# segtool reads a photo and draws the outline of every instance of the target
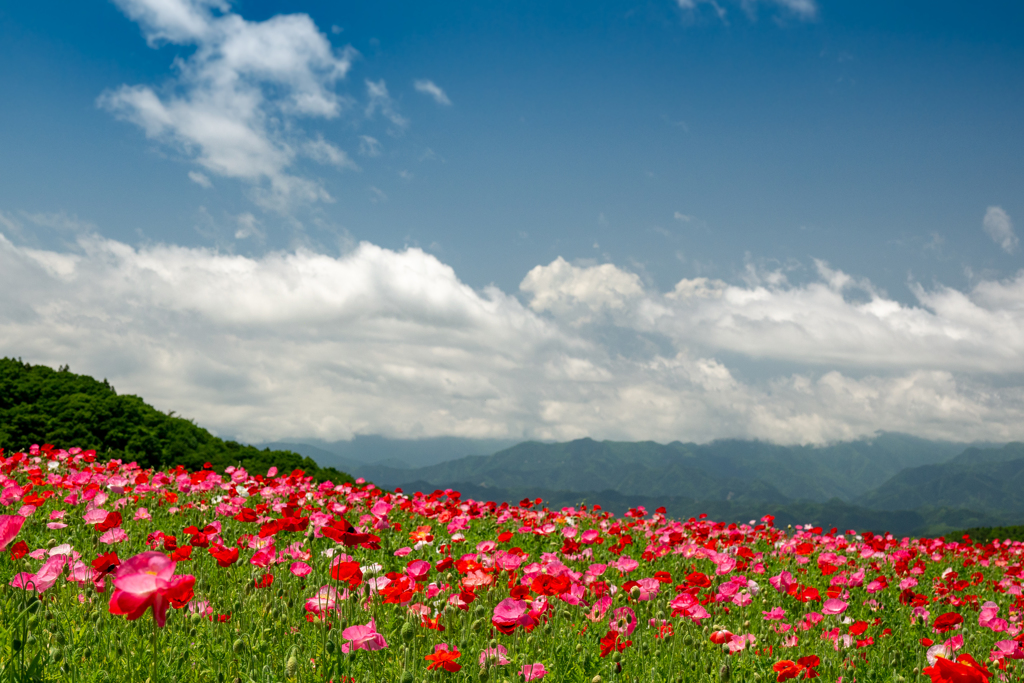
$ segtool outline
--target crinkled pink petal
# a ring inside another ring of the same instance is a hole
[[[25,517],[18,515],[0,515],[0,550],[4,550],[8,545],[19,533],[25,521]]]
[[[292,574],[298,577],[302,577],[306,576],[312,572],[312,567],[304,562],[296,561],[290,565],[289,569]]]

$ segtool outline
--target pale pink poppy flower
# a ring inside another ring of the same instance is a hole
[[[627,636],[632,634],[636,627],[637,619],[635,613],[631,607],[621,607],[614,610],[609,626],[610,630],[618,631],[620,633],[624,631]]]
[[[32,515],[36,511],[37,507],[32,505],[23,505],[18,511],[18,515],[26,518]]]
[[[328,611],[336,609],[338,601],[346,599],[348,595],[347,591],[338,592],[335,588],[325,585],[318,590],[317,594],[307,600],[305,604],[305,610],[321,617]]]
[[[392,554],[397,557],[403,557],[408,555],[412,553],[412,547],[404,547],[397,550]]]
[[[777,606],[770,609],[772,610],[762,612],[764,620],[779,620],[783,619],[787,611],[781,607]]]
[[[49,518],[52,521],[59,521],[65,516],[66,512],[65,510],[55,510],[50,513]]]
[[[388,647],[388,645],[382,634],[376,632],[374,619],[371,618],[370,622],[364,625],[353,625],[343,630],[342,637],[347,640],[352,642],[342,644],[342,652],[347,653],[360,649],[375,651]]]
[[[489,662],[495,665],[507,665],[511,661],[506,657],[507,651],[505,647],[499,644],[496,648],[487,648],[481,651],[479,658],[479,664],[482,668]]]
[[[822,609],[822,613],[825,615],[836,615],[844,613],[848,607],[848,603],[844,601],[834,598],[825,599]]]
[[[101,535],[99,539],[101,543],[108,544],[112,544],[122,542],[128,540],[128,535],[120,526],[115,528],[111,529]]]
[[[525,681],[540,680],[548,673],[545,669],[543,663],[535,663],[531,665],[524,665],[520,671],[520,675],[524,678]]]
[[[62,529],[67,527],[69,525],[59,522],[49,522],[46,527],[51,530],[57,530]]]
[[[136,510],[133,517],[134,521],[148,520],[152,518],[147,508],[142,507]]]

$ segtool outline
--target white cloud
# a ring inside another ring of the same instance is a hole
[[[983,227],[986,233],[1005,253],[1012,254],[1016,249],[1020,241],[1014,231],[1010,217],[1000,206],[989,206],[983,220]]]
[[[370,157],[376,157],[381,155],[381,144],[376,138],[366,135],[360,135],[359,154]]]
[[[751,18],[755,18],[758,5],[768,5],[781,9],[784,13],[805,21],[810,21],[816,19],[818,15],[818,6],[816,0],[732,0],[733,4],[739,4],[744,12]],[[728,13],[724,6],[725,2],[717,0],[676,0],[677,7],[688,12],[694,12],[702,5],[708,5],[721,20],[726,20]]]
[[[209,178],[209,177],[202,173],[197,171],[189,171],[188,174],[189,179],[202,187],[209,189],[212,188],[212,183]]]
[[[304,152],[311,158],[319,163],[332,165],[341,168],[349,168],[355,170],[360,170],[358,165],[343,151],[324,139],[321,135],[315,139],[309,140],[304,144]]]
[[[682,280],[666,295],[642,289],[638,277],[609,264],[579,269],[560,260],[532,269],[520,288],[532,297],[530,304],[535,310],[548,312],[571,323],[612,320],[618,328],[667,337],[680,348],[701,348],[710,354],[726,351],[758,359],[768,359],[821,367],[834,366],[894,370],[918,369],[994,373],[1024,373],[1024,272],[1006,281],[983,281],[967,293],[938,285],[929,291],[918,285],[911,287],[919,305],[907,306],[878,293],[869,283],[817,262],[819,279],[801,286],[790,285],[782,272],[761,273],[750,267],[745,285],[732,285],[703,278]]]
[[[529,272],[522,283],[530,305],[493,287],[478,292],[462,283],[451,268],[418,248],[397,252],[364,243],[340,257],[299,250],[251,258],[212,250],[162,245],[134,246],[82,233],[74,251],[31,250],[0,235],[0,290],[17,294],[0,298],[0,353],[110,379],[120,392],[140,394],[163,410],[176,410],[223,435],[258,440],[303,436],[337,440],[358,433],[406,437],[452,435],[479,437],[692,440],[735,437],[802,443],[854,438],[882,429],[957,440],[1024,438],[1024,273],[1010,280],[981,282],[968,292],[918,289],[919,306],[904,306],[871,291],[870,284],[819,264],[819,280],[806,285],[734,284],[705,279],[682,280],[669,294],[651,290],[635,275],[609,264],[585,267],[558,260]],[[751,381],[729,365],[738,353],[753,360],[784,360],[799,370],[773,374],[771,362],[761,366],[766,379]],[[247,213],[237,217],[238,229],[258,238],[259,220]]]
[[[408,125],[408,120],[399,114],[395,108],[394,103],[388,92],[384,78],[375,83],[367,79],[365,82],[367,90],[368,102],[365,112],[366,118],[373,118],[377,111],[394,124],[398,133]]]
[[[333,90],[337,82],[346,76],[357,53],[349,47],[336,51],[307,14],[279,15],[254,23],[230,11],[229,3],[218,0],[116,0],[120,8],[141,27],[151,47],[165,42],[195,46],[195,51],[189,58],[176,60],[175,66],[179,73],[169,94],[161,96],[149,85],[123,86],[100,95],[99,106],[142,128],[146,136],[173,147],[199,164],[206,173],[245,181],[257,187],[256,197],[263,205],[280,209],[293,202],[330,200],[329,196],[316,182],[297,176],[291,171],[297,152],[307,142],[298,123],[305,118],[338,118],[347,102]]]
[[[442,89],[430,80],[422,79],[414,81],[414,87],[417,91],[428,95],[434,99],[437,104],[448,106],[452,104],[450,100]]]

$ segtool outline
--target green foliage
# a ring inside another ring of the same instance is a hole
[[[70,372],[66,366],[58,370],[3,357],[0,361],[0,446],[10,451],[26,449],[33,444],[51,443],[64,448],[73,446],[96,450],[99,457],[138,461],[143,467],[167,468],[181,465],[195,471],[209,461],[218,472],[231,465],[240,466],[251,472],[265,473],[272,465],[285,472],[300,468],[320,481],[351,482],[352,477],[333,468],[320,466],[313,460],[290,451],[262,449],[218,438],[189,420],[160,412],[136,396],[118,394],[108,382]]]
[[[1024,526],[1004,526],[1000,527],[975,527],[950,533],[945,536],[946,541],[960,541],[964,536],[968,536],[970,540],[976,543],[978,542],[987,543],[994,540],[1003,540],[1024,541]]]

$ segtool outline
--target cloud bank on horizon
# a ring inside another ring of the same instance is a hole
[[[794,286],[779,272],[748,271],[745,283],[732,284],[703,278],[684,279],[663,293],[616,265],[573,265],[560,258],[527,272],[520,287],[522,299],[493,287],[478,292],[461,282],[453,269],[419,248],[393,251],[365,242],[340,257],[302,250],[249,257],[171,245],[135,247],[81,231],[75,248],[64,251],[29,249],[0,236],[0,289],[25,293],[0,302],[3,350],[33,349],[32,360],[108,378],[121,390],[142,395],[160,408],[195,417],[218,433],[255,441],[301,436],[335,440],[368,433],[405,438],[451,435],[480,438],[709,440],[724,437],[756,438],[784,443],[812,443],[857,438],[884,429],[955,440],[1024,438],[1024,387],[1006,380],[1024,374],[1024,272],[1003,280],[979,280],[967,291],[911,283],[918,305],[901,305],[863,282],[818,261],[816,281]],[[747,378],[733,368],[741,360],[759,365],[763,378]]]
[[[728,67],[701,85],[702,73],[625,67],[615,83],[641,78],[632,97],[609,98],[603,82],[590,112],[557,109],[562,86],[585,86],[570,62],[508,67],[535,74],[526,87],[485,59],[484,76],[474,76],[475,55],[460,55],[450,63],[401,58],[401,47],[417,43],[406,33],[392,33],[388,49],[395,52],[356,78],[353,70],[380,44],[375,35],[359,44],[365,52],[331,43],[344,29],[321,30],[310,13],[275,14],[255,22],[226,0],[113,0],[151,48],[175,51],[169,78],[165,66],[142,70],[153,84],[121,84],[122,76],[90,93],[103,116],[130,123],[155,149],[183,166],[186,189],[213,199],[233,182],[246,189],[241,207],[223,198],[217,210],[198,203],[196,213],[224,216],[234,239],[203,246],[177,223],[155,240],[139,229],[137,244],[64,214],[0,206],[0,354],[106,378],[164,410],[175,410],[222,435],[257,442],[292,438],[346,439],[359,433],[400,437],[673,440],[762,439],[781,443],[820,443],[869,436],[880,429],[957,440],[1024,440],[1024,270],[1005,188],[964,195],[963,204],[979,207],[966,241],[1001,258],[961,262],[970,284],[959,288],[908,276],[904,293],[859,274],[885,245],[918,240],[930,258],[950,260],[939,232],[894,234],[881,224],[858,262],[837,263],[835,257],[807,263],[799,278],[790,270],[754,266],[729,276],[702,267],[700,241],[745,244],[760,236],[762,215],[721,215],[706,222],[707,203],[772,204],[748,188],[763,185],[820,198],[825,207],[776,219],[786,223],[762,232],[805,254],[804,234],[860,237],[859,227],[825,225],[861,199],[826,200],[835,186],[804,185],[829,179],[879,176],[873,154],[887,145],[885,135],[865,155],[868,175],[817,172],[818,153],[851,129],[835,116],[848,105],[817,111],[838,130],[837,138],[803,138],[804,90],[778,90],[767,69],[731,74],[733,58],[759,63],[768,53],[707,53]],[[503,286],[470,286],[464,269],[482,251],[456,253],[458,242],[481,234],[478,217],[536,205],[536,213],[517,214],[487,250],[493,258],[572,216],[563,207],[593,205],[604,239],[653,236],[647,253],[670,254],[691,275],[659,288],[641,258],[599,250],[595,229],[567,227],[517,264]],[[767,30],[812,29],[823,21],[816,0],[663,0],[672,20],[652,23],[711,26],[732,45],[731,26],[775,22]],[[445,136],[418,135],[410,122],[436,116],[451,133],[452,167],[461,170],[415,192],[410,162],[449,165],[432,146]],[[700,105],[672,99],[621,125],[648,136],[614,135],[615,116],[586,122],[640,94],[685,90]],[[899,153],[902,161],[953,169],[987,168],[982,162],[936,154],[931,137]],[[842,70],[856,58],[792,31],[776,41]],[[903,89],[865,68],[866,94],[842,102],[889,103]],[[434,208],[450,225],[420,232],[431,253],[396,235]],[[330,214],[348,179],[363,173],[362,212]],[[914,131],[986,131],[992,119],[913,126]],[[555,182],[594,187],[591,192],[544,198],[546,166]],[[310,224],[350,245],[332,253],[303,232]],[[697,184],[763,166],[740,187]],[[277,220],[293,238],[242,256],[235,249],[265,247]],[[845,76],[825,79],[832,94],[861,82]],[[1015,179],[997,156],[987,178]],[[899,137],[898,117],[885,118],[876,130]],[[785,48],[775,55],[779,73],[794,68]],[[1012,110],[973,103],[969,112],[1012,113]],[[458,213],[452,207],[483,203],[484,214]],[[656,206],[662,218],[621,216]],[[898,167],[900,179],[918,177],[921,166]],[[624,196],[618,219],[602,203]],[[813,169],[789,183],[780,169]],[[698,51],[720,44],[713,37],[692,40]],[[45,228],[61,236],[47,243],[32,234]],[[559,157],[580,156],[578,166],[558,166]],[[732,139],[749,128],[757,144]],[[163,204],[139,202],[153,217]],[[461,25],[465,32],[505,21]],[[331,186],[318,169],[344,179]],[[556,92],[540,86],[556,73]]]

